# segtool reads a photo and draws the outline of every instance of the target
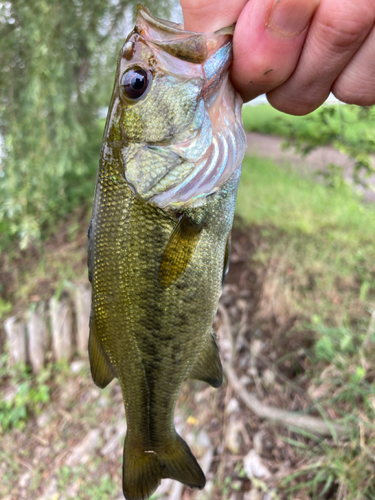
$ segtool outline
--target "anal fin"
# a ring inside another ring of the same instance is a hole
[[[92,316],[90,319],[89,351],[89,356],[91,372],[94,383],[99,387],[102,388],[106,387],[112,380],[115,376],[109,364],[101,347],[97,337],[95,320]]]
[[[200,237],[203,225],[199,224],[193,224],[189,219],[187,215],[183,213],[170,238],[161,261],[158,273],[158,279],[161,286],[165,289],[172,284],[183,275],[190,262]]]
[[[199,380],[206,382],[213,387],[217,388],[221,386],[223,377],[222,371],[222,367],[220,359],[219,350],[215,340],[216,336],[214,332],[212,332],[211,337],[190,373],[187,378]]]
[[[170,478],[178,481],[193,489],[203,489],[206,483],[206,479],[204,474],[186,442],[176,433],[175,440],[170,443],[166,444],[165,448],[160,455],[160,460],[163,467],[163,478]]]

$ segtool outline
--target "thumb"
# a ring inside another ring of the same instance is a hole
[[[229,26],[236,22],[239,15],[243,8],[246,4],[248,0],[180,0],[184,19],[184,29],[199,32],[212,32],[224,27]]]
[[[292,73],[298,61],[310,22],[319,4],[319,0],[250,0],[243,9],[238,19],[234,35],[234,58],[231,73],[231,79],[245,101],[249,100],[261,94],[266,93],[277,87],[287,80]]]

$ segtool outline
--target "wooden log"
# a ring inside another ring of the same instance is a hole
[[[86,355],[88,350],[89,326],[89,321],[91,305],[91,285],[81,285],[77,287],[75,295],[76,328],[77,336],[77,349],[80,354]]]
[[[50,308],[51,324],[52,350],[56,361],[63,361],[61,360],[69,361],[74,353],[73,338],[73,317],[71,304],[68,295],[62,295],[58,302],[54,296],[50,300],[49,304]]]
[[[10,365],[15,364],[20,362],[25,363],[27,362],[27,353],[26,332],[26,328],[25,323],[21,320],[15,317],[10,317],[5,321],[4,326],[5,331],[8,342],[8,346],[10,358]]]
[[[31,364],[34,373],[38,373],[44,365],[46,353],[49,347],[49,338],[47,326],[47,310],[45,302],[40,302],[31,308],[28,314],[27,326],[28,350],[28,358]]]
[[[5,351],[5,345],[6,335],[4,326],[4,322],[3,324],[0,324],[0,355],[4,353]]]

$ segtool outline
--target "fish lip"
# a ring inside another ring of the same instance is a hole
[[[142,5],[138,5],[136,21],[134,31],[128,36],[127,42],[134,33],[139,35],[148,44],[159,50],[163,50],[176,57],[191,63],[202,64],[207,60],[222,47],[232,40],[235,25],[223,28],[212,33],[204,33],[186,30],[183,25],[160,19],[152,15],[148,9]]]
[[[152,27],[171,34],[179,34],[182,30],[186,33],[194,34],[196,32],[184,30],[183,24],[168,21],[164,20],[152,15],[147,7],[146,7],[138,3],[137,10],[137,16],[136,27],[139,23],[137,22],[141,19],[147,24]]]
[[[181,32],[185,33],[186,35],[203,34],[202,32],[198,32],[189,30],[185,30],[183,24],[169,21],[161,19],[151,14],[148,8],[138,3],[137,10],[137,22],[138,18],[142,18],[146,23],[153,27],[158,29],[163,30],[167,33],[174,34],[181,34]],[[227,27],[221,28],[212,33],[218,35],[233,35],[234,30],[236,22]]]

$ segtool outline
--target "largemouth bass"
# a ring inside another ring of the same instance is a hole
[[[205,476],[188,446],[176,432],[174,425],[174,409],[181,386],[186,379],[198,379],[217,387],[222,383],[222,368],[212,326],[229,260],[231,227],[245,144],[241,115],[242,101],[229,82],[228,71],[231,62],[233,27],[206,34],[184,31],[183,26],[152,17],[147,9],[139,6],[135,28],[127,38],[119,56],[113,93],[108,113],[99,166],[93,211],[89,229],[89,278],[92,284],[92,304],[90,324],[89,356],[93,381],[103,389],[115,376],[120,381],[128,427],[124,446],[123,469],[123,492],[128,500],[148,499],[163,478],[171,478],[193,488],[204,488]]]

